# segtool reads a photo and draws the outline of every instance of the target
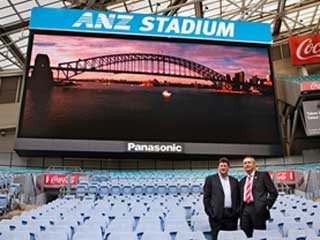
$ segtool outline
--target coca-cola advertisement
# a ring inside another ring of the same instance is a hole
[[[295,171],[289,170],[285,171],[277,171],[275,174],[275,178],[277,182],[294,182],[295,180]]]
[[[68,180],[68,175],[66,174],[44,174],[44,184],[47,185],[53,185],[64,186],[67,184]],[[78,184],[80,175],[78,174],[73,174],[69,177],[71,177],[71,185],[75,185]]]
[[[271,171],[268,171],[269,174],[272,179],[273,180],[278,183],[281,182],[289,183],[290,182],[294,182],[296,180],[295,171],[290,170],[282,171],[276,171],[276,172],[269,170]]]
[[[304,81],[302,84],[302,91],[315,91],[320,90],[320,78],[319,80],[313,81]]]
[[[299,36],[289,37],[289,41],[291,53],[292,63],[297,65],[315,63],[319,63],[320,61],[320,34],[308,34],[310,35]]]

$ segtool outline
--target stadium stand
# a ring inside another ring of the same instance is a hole
[[[87,192],[88,195],[80,196],[77,193],[76,198],[65,197],[24,213],[9,220],[0,221],[0,239],[7,239],[13,236],[23,240],[54,239],[70,240],[85,239],[159,239],[207,239],[210,229],[203,209],[201,193],[191,191],[187,193],[175,192],[153,192],[133,193],[128,194],[122,190],[127,185],[127,179],[118,179],[120,191],[102,195],[96,193],[94,198],[90,198],[92,192]],[[271,211],[271,218],[267,223],[267,231],[255,230],[252,239],[302,239],[313,240],[320,239],[320,227],[318,219],[320,218],[320,203],[298,196],[281,193]],[[219,239],[246,239],[240,230],[232,232],[222,232]],[[88,185],[98,182],[94,181],[88,181]],[[183,180],[176,178],[175,183]],[[85,183],[79,183],[81,187]],[[195,183],[191,180],[190,185]],[[157,236],[152,238],[148,236]]]

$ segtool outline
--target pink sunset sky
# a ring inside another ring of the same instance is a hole
[[[33,65],[36,54],[47,54],[50,59],[51,66],[57,66],[58,63],[99,56],[115,54],[132,53],[149,53],[167,55],[183,58],[206,66],[222,74],[229,74],[232,76],[235,72],[244,71],[247,78],[256,75],[261,78],[265,78],[267,74],[270,74],[270,69],[268,55],[268,50],[265,48],[216,45],[193,43],[133,40],[110,38],[76,37],[70,36],[44,35],[34,34],[34,39],[31,58],[31,65]]]

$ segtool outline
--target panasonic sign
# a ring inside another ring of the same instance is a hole
[[[183,146],[182,144],[170,143],[142,143],[132,142],[128,142],[127,145],[127,151],[130,152],[137,152],[156,153],[183,153]]]

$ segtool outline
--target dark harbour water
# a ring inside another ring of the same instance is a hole
[[[276,122],[273,96],[268,95],[264,96],[213,93],[206,89],[170,87],[156,87],[148,88],[135,85],[121,84],[104,85],[100,83],[84,83],[80,86],[55,87],[48,91],[36,92],[27,89],[19,137],[73,139],[129,140],[153,141],[204,142],[245,143],[278,143],[279,139]],[[172,93],[171,99],[165,99],[161,93],[166,89]]]

